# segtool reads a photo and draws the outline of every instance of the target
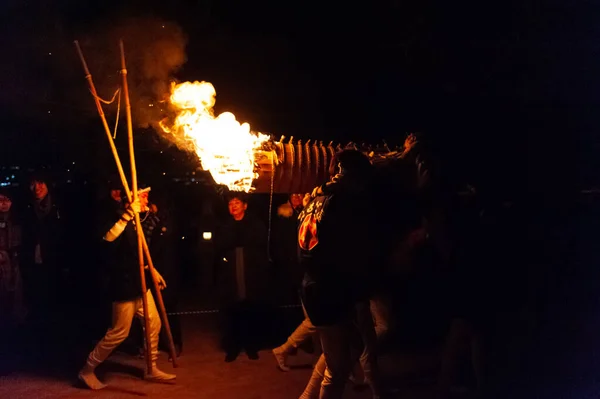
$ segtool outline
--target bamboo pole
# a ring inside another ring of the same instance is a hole
[[[150,325],[148,315],[148,307],[147,290],[145,272],[145,266],[142,239],[143,231],[140,219],[139,212],[134,212],[137,236],[138,257],[140,270],[140,276],[141,282],[143,307],[146,344],[146,362],[148,374],[152,374],[153,369],[151,352],[150,331]],[[127,71],[125,62],[123,42],[120,40],[121,64],[122,88],[125,99],[128,137],[128,143],[130,159],[133,201],[138,198],[138,190],[137,173],[134,148],[131,109],[127,81]]]
[[[79,45],[78,41],[75,41],[75,45],[84,69],[89,86],[92,93],[109,143],[127,198],[131,202],[133,197],[126,178],[113,138],[100,102],[93,81],[82,52]],[[159,310],[168,336],[170,353],[172,361],[173,367],[177,368],[176,355],[169,323],[167,318],[166,311],[160,290],[152,274],[152,278],[157,293],[157,297],[159,304]],[[148,261],[149,270],[154,270],[154,267],[146,240],[142,230],[142,239],[143,249]]]
[[[176,353],[166,310],[159,285],[154,276],[154,265],[141,226],[138,230],[139,251],[141,262],[143,262],[142,246],[145,250],[146,259],[148,262],[148,267],[151,273],[153,285],[154,285],[159,307],[159,311],[163,320],[163,325],[167,334],[169,350],[174,368],[176,365]],[[126,111],[129,139],[131,163],[132,167],[132,185],[137,183],[137,172],[134,173],[135,167],[135,159],[133,142],[131,109],[130,102],[127,79],[127,74],[125,58],[124,45],[122,40],[120,40],[121,59],[123,79],[123,85],[126,107]],[[150,351],[147,355],[150,356]]]

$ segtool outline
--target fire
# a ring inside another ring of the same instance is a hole
[[[251,132],[249,123],[239,123],[233,113],[225,112],[215,116],[213,108],[215,104],[216,90],[210,82],[195,82],[173,83],[171,87],[170,104],[175,110],[177,115],[174,121],[170,123],[164,121],[160,123],[162,129],[166,132],[184,138],[199,158],[203,169],[209,171],[216,183],[225,185],[231,190],[250,192],[253,180],[258,176],[255,172],[255,152],[260,149],[263,143],[269,140],[269,135]]]

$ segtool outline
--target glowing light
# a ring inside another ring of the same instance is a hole
[[[269,140],[269,136],[259,133],[251,132],[249,123],[241,123],[237,121],[235,115],[229,112],[225,112],[215,116],[213,108],[215,104],[216,91],[210,82],[195,82],[172,84],[171,90],[170,103],[177,113],[175,120],[169,123],[166,120],[160,123],[163,130],[177,138],[179,142],[189,142],[189,150],[196,153],[204,170],[208,170],[217,184],[226,185],[230,190],[250,192],[252,188],[252,182],[257,176],[255,169],[255,152],[261,148],[262,144]]]
[[[212,239],[212,232],[203,232],[202,236],[204,240],[208,240],[207,241]]]

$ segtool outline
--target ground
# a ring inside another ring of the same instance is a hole
[[[69,338],[63,337],[64,350],[49,352],[40,349],[39,358],[30,353],[35,360],[33,365],[27,361],[15,362],[21,365],[0,377],[0,398],[20,399],[47,398],[164,398],[275,399],[297,399],[309,378],[313,356],[302,351],[290,359],[290,363],[296,366],[292,371],[286,373],[278,370],[270,351],[266,349],[260,352],[260,359],[256,361],[249,360],[243,353],[234,363],[225,363],[223,353],[219,350],[214,315],[182,315],[184,331],[184,351],[179,359],[178,368],[174,369],[163,352],[159,364],[164,371],[177,373],[177,381],[173,384],[161,384],[144,382],[140,379],[145,361],[123,353],[116,353],[97,370],[100,377],[109,386],[101,391],[91,391],[81,386],[75,378],[78,369],[85,360],[86,348],[68,349]],[[388,382],[398,390],[391,397],[416,399],[429,398],[432,384],[431,377],[424,377],[436,357],[422,354],[418,356],[405,355],[387,355],[381,361]],[[371,398],[369,389],[358,391],[347,385],[345,399]],[[35,346],[30,346],[31,353],[39,349]]]

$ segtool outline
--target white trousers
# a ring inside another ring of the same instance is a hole
[[[95,367],[107,359],[114,350],[128,337],[134,316],[136,316],[143,321],[144,314],[143,309],[143,301],[141,297],[130,301],[113,302],[112,307],[112,325],[108,330],[105,335],[90,354],[87,361],[89,365]],[[150,356],[154,365],[158,357],[158,343],[161,326],[161,321],[151,291],[148,290],[146,294],[147,298],[150,334],[151,352]]]

